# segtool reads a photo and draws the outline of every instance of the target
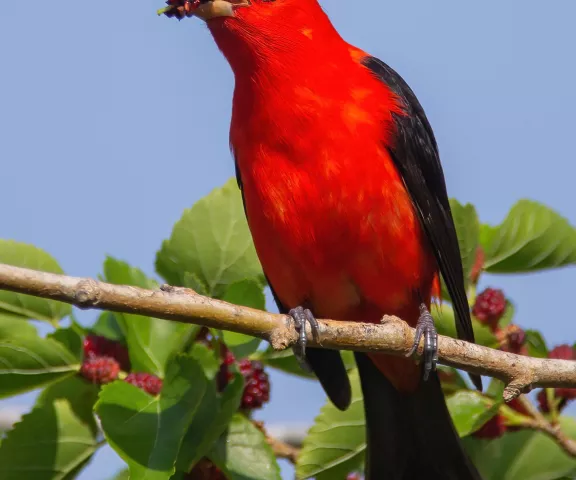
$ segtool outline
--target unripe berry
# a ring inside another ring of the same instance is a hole
[[[528,351],[526,345],[526,335],[523,329],[516,325],[508,325],[507,327],[496,331],[496,336],[498,340],[501,350],[516,354],[527,355]]]

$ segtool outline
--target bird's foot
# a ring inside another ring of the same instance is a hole
[[[430,372],[435,370],[438,359],[438,334],[435,327],[433,318],[425,304],[420,304],[420,315],[417,323],[413,346],[406,356],[410,357],[417,351],[421,338],[424,338],[423,359],[423,375],[424,381],[428,379]]]
[[[290,310],[289,314],[299,335],[299,337],[296,343],[293,347],[294,354],[300,365],[305,371],[311,371],[311,369],[307,362],[305,357],[307,341],[306,330],[306,325],[309,323],[314,339],[318,340],[319,336],[319,326],[317,321],[311,311],[300,306]]]

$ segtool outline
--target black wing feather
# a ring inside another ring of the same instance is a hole
[[[457,317],[456,327],[459,338],[471,342],[475,340],[464,282],[464,277],[458,241],[446,188],[444,175],[434,134],[423,109],[414,93],[397,72],[376,57],[367,57],[362,62],[374,75],[391,89],[401,102],[405,115],[393,114],[396,126],[396,136],[394,145],[387,148],[399,171],[413,202],[422,225],[432,246],[440,271],[448,289]],[[472,376],[475,385],[481,390],[480,377]]]

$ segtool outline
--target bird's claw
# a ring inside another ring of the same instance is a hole
[[[435,371],[438,359],[438,334],[435,327],[433,318],[425,304],[420,304],[420,316],[417,323],[413,346],[406,356],[410,357],[417,351],[421,338],[424,337],[423,360],[423,376],[424,380],[428,380],[430,372]]]
[[[313,336],[316,341],[319,337],[319,326],[317,321],[311,311],[300,306],[290,310],[289,314],[299,335],[298,339],[293,348],[294,354],[300,365],[305,371],[311,371],[305,357],[307,341],[306,328],[306,324],[309,324]]]

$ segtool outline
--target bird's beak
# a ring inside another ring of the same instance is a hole
[[[236,9],[243,7],[250,6],[249,0],[211,0],[207,1],[203,1],[193,12],[193,15],[198,17],[206,21],[218,17],[234,17]]]

